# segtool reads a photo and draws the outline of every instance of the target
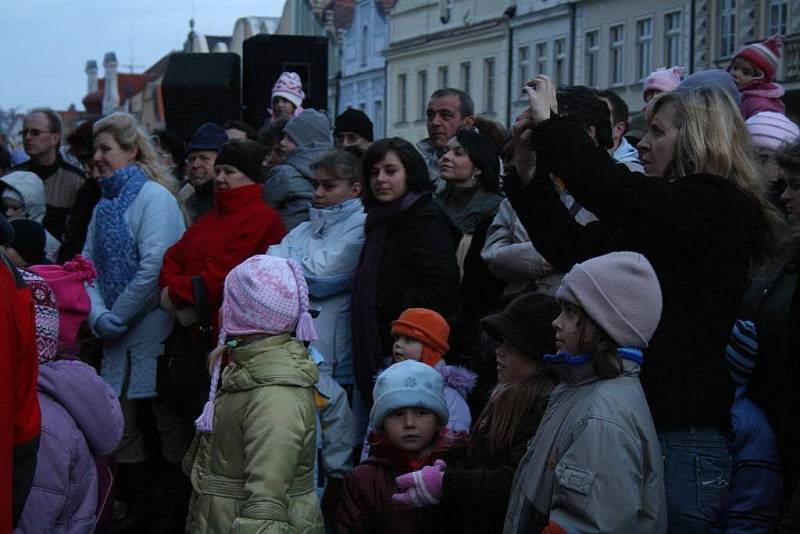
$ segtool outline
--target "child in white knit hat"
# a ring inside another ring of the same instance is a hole
[[[208,404],[197,421],[198,434],[185,460],[191,467],[192,496],[187,521],[187,532],[261,531],[323,533],[323,525],[313,477],[315,446],[315,417],[314,386],[318,378],[317,365],[309,358],[304,342],[316,338],[308,306],[308,292],[302,269],[295,261],[263,255],[248,258],[226,276],[220,319],[220,340],[223,344],[211,353],[212,377]],[[228,362],[220,376],[224,359]]]
[[[504,533],[541,532],[666,532],[666,503],[661,452],[657,435],[639,379],[642,351],[647,346],[660,320],[662,305],[660,285],[651,264],[643,255],[631,252],[615,252],[576,264],[563,279],[557,295],[562,312],[555,320],[557,354],[544,357],[559,376],[560,383],[551,393],[543,419],[518,467],[506,517]]]

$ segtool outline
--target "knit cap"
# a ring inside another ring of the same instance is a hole
[[[372,142],[374,138],[373,125],[368,116],[362,111],[357,109],[349,108],[335,118],[335,123],[334,136],[340,133],[349,132],[356,133],[368,141]]]
[[[223,302],[220,312],[220,326],[219,341],[222,346],[228,338],[257,334],[275,335],[294,332],[297,339],[304,342],[316,340],[316,333],[309,310],[308,290],[302,268],[295,260],[263,255],[257,255],[249,258],[234,268],[225,278]],[[221,368],[221,358],[217,358],[212,369],[208,400],[201,414],[195,422],[198,431],[207,433],[212,431],[214,406]]]
[[[79,328],[86,319],[91,309],[91,303],[84,284],[92,284],[96,277],[93,262],[78,255],[62,265],[38,265],[30,267],[31,271],[40,276],[48,284],[55,294],[58,302],[59,324],[59,347],[76,343]]]
[[[248,139],[232,139],[223,144],[219,152],[215,161],[215,166],[224,165],[229,165],[234,167],[243,173],[255,183],[261,183],[263,180],[263,171],[262,164],[265,154],[264,148],[256,142]]]
[[[645,80],[643,86],[642,96],[645,97],[649,91],[654,91],[667,92],[672,91],[677,88],[680,83],[685,68],[681,66],[674,66],[668,69],[662,67],[649,74]]]
[[[276,97],[282,97],[291,102],[297,107],[301,106],[306,96],[302,88],[302,82],[298,73],[288,72],[282,72],[272,89],[270,102]]]
[[[27,264],[32,265],[42,263],[45,258],[46,235],[44,227],[39,223],[33,220],[27,219],[17,219],[10,222],[14,230],[14,236],[9,246],[18,252],[21,257]]]
[[[775,151],[785,144],[797,141],[800,136],[800,128],[782,113],[770,111],[764,111],[755,114],[746,120],[746,127],[755,148]]]
[[[296,145],[303,147],[309,147],[332,148],[333,144],[332,135],[332,128],[330,117],[324,112],[313,109],[305,109],[303,112],[289,120],[284,129],[284,134],[288,134]]]
[[[219,125],[213,122],[209,122],[202,125],[193,133],[189,143],[186,148],[187,154],[193,151],[206,150],[219,152],[222,146],[228,141],[228,137],[226,131]]]
[[[505,340],[524,355],[537,360],[544,354],[550,354],[555,352],[555,338],[552,323],[560,313],[560,308],[554,298],[538,293],[527,293],[517,297],[501,312],[481,319],[481,325],[490,336],[501,342]]]
[[[642,254],[631,252],[613,252],[575,265],[565,276],[557,292],[557,299],[580,307],[621,347],[646,348],[659,323],[662,310],[662,296],[658,278],[649,261]]]
[[[694,73],[683,80],[678,86],[677,91],[688,90],[705,87],[714,86],[726,92],[733,100],[737,107],[741,104],[741,95],[732,77],[727,71],[719,69],[709,69]]]
[[[406,360],[390,366],[378,376],[373,392],[374,403],[370,415],[370,423],[374,429],[382,429],[384,420],[388,414],[395,410],[408,407],[416,407],[428,410],[436,414],[442,427],[446,426],[449,418],[448,410],[444,394],[444,380],[441,374],[431,366],[412,360]]]
[[[418,341],[423,344],[421,362],[434,367],[438,363],[449,348],[448,342],[450,330],[449,325],[443,317],[433,310],[422,308],[409,308],[404,311],[397,320],[393,321],[391,325],[391,335],[405,335]]]
[[[781,56],[780,48],[783,46],[783,37],[780,35],[773,35],[764,41],[745,45],[734,57],[734,59],[739,58],[745,59],[764,74],[764,81],[770,82],[774,79]]]
[[[56,296],[47,283],[38,275],[22,268],[20,272],[31,292],[34,306],[35,320],[35,333],[37,344],[38,359],[39,363],[49,362],[55,359],[58,353],[59,327],[59,314]]]

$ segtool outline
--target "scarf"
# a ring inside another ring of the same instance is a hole
[[[117,170],[109,177],[100,179],[102,197],[97,205],[95,214],[94,261],[98,275],[97,280],[106,305],[110,309],[127,285],[134,277],[138,263],[138,254],[130,228],[125,219],[125,212],[149,178],[136,163]]]
[[[378,329],[376,307],[377,285],[382,253],[388,232],[389,223],[395,220],[398,215],[416,201],[422,194],[411,191],[401,198],[389,203],[374,205],[368,209],[365,227],[366,237],[355,276],[356,283],[353,288],[351,314],[353,349],[353,359],[355,371],[356,384],[362,396],[371,403],[372,398],[373,378],[382,367],[383,358],[380,335]]]

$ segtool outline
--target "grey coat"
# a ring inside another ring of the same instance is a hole
[[[554,365],[561,382],[552,392],[541,423],[517,469],[512,489],[503,532],[508,533],[538,532],[550,522],[555,522],[567,532],[640,533],[665,533],[667,527],[663,464],[659,442],[639,378],[639,364],[623,359],[623,374],[613,379],[601,379],[596,376],[590,361],[573,365],[562,363]]]

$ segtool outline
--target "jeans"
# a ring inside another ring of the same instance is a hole
[[[731,459],[724,434],[716,428],[709,426],[666,426],[657,428],[664,463],[664,474],[667,502],[668,532],[686,534],[720,532],[719,521],[721,498],[731,480]]]

